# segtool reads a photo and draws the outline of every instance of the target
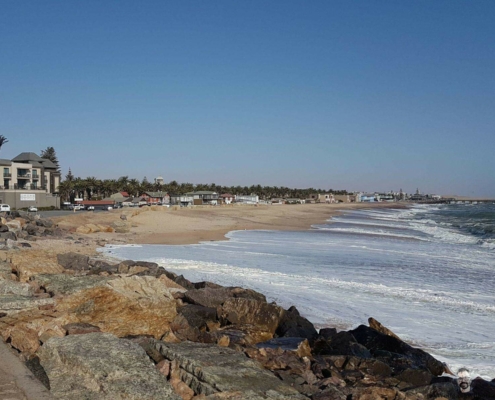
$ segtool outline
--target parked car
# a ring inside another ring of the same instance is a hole
[[[0,212],[10,212],[11,210],[9,205],[7,204],[0,204]]]
[[[30,206],[27,211],[30,212],[36,212],[39,210],[34,206]]]
[[[87,206],[86,210],[90,211],[94,211],[95,207],[94,209],[94,206]]]

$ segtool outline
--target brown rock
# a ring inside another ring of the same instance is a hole
[[[171,366],[171,362],[169,360],[165,360],[165,359],[156,364],[156,369],[161,372],[164,376],[168,378],[170,373]]]
[[[368,320],[370,328],[375,329],[375,330],[388,336],[394,337],[395,338],[401,341],[400,337],[384,326],[379,322],[373,318],[371,316]]]
[[[110,280],[106,286],[93,288],[81,291],[59,300],[57,309],[61,312],[67,312],[67,323],[74,322],[83,322],[99,326],[102,331],[115,334],[120,337],[135,335],[151,335],[156,338],[162,337],[169,329],[169,325],[176,315],[175,301],[169,290],[159,281],[155,278],[134,276]]]

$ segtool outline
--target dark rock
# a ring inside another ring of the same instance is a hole
[[[91,274],[98,274],[102,272],[107,272],[111,274],[113,274],[118,272],[118,266],[99,259],[89,259],[88,263],[90,267]]]
[[[7,232],[9,231],[9,227],[6,225],[0,224],[0,233]]]
[[[312,340],[316,338],[317,332],[312,323],[308,320],[300,315],[296,307],[292,306],[285,312],[279,324],[275,333],[281,337],[303,337]]]
[[[328,386],[322,391],[313,395],[311,398],[313,400],[345,400],[347,399],[347,395],[338,388],[334,386]]]
[[[359,365],[359,369],[370,375],[382,377],[388,377],[392,375],[392,370],[389,365],[379,360],[373,359],[366,359],[361,361]]]
[[[313,350],[314,354],[321,355],[345,355],[356,356],[362,358],[370,358],[371,356],[370,351],[364,346],[358,343],[352,334],[345,331],[341,331],[332,336],[329,340],[319,339],[314,343]]]
[[[23,242],[17,244],[19,245],[17,246],[21,247],[28,248],[32,247],[31,244]]]
[[[222,286],[211,282],[205,281],[201,281],[203,282],[199,282],[193,283],[193,285],[195,289],[212,288],[222,288]]]
[[[495,399],[495,381],[487,381],[479,377],[477,377],[471,381],[471,392],[476,396],[484,400],[491,400]]]
[[[217,322],[217,309],[189,304],[180,308],[177,315],[170,325],[170,328],[179,339],[184,340],[199,341],[200,333],[206,331],[208,328],[208,322]]]
[[[49,390],[50,390],[50,384],[49,379],[44,369],[41,365],[40,362],[39,357],[35,356],[33,356],[25,362],[25,364],[28,368],[39,381]]]
[[[433,376],[429,371],[418,369],[413,369],[409,368],[396,375],[395,374],[395,378],[410,385],[410,387],[421,386],[429,385],[431,383]]]
[[[195,289],[194,284],[190,281],[183,277],[183,275],[179,275],[181,276],[177,276],[172,280],[176,283],[180,285],[186,289],[190,290],[191,289]],[[198,305],[204,305],[208,307],[210,305],[200,304]],[[194,304],[198,304],[193,302],[192,302]]]
[[[266,297],[263,295],[249,289],[245,289],[237,287],[221,287],[217,288],[208,286],[200,289],[192,289],[187,291],[184,296],[184,301],[193,304],[201,305],[202,306],[215,308],[223,304],[227,299],[238,298],[251,299],[266,303]],[[195,285],[186,283],[181,283],[177,278],[175,282],[188,289],[188,285]]]
[[[60,265],[65,268],[74,270],[79,271],[86,271],[90,269],[89,261],[89,257],[85,255],[77,253],[71,252],[70,253],[60,254],[57,255],[57,260]]]
[[[36,235],[38,231],[38,227],[34,224],[33,223],[29,223],[25,225],[23,229],[25,231],[30,235],[36,236],[34,235]]]
[[[36,221],[36,225],[42,227],[48,228],[52,228],[54,225],[52,221],[45,219],[40,219]]]
[[[336,328],[323,328],[319,330],[319,336],[320,336],[328,340],[329,339],[335,335],[337,334],[337,332]]]
[[[459,398],[460,392],[456,383],[450,382],[445,382],[443,383],[437,383],[425,386],[414,388],[406,391],[407,394],[418,394],[422,395],[427,399],[435,399],[441,397],[451,400],[455,400]]]
[[[442,375],[444,368],[443,363],[431,356],[431,355],[420,349],[415,348],[394,337],[385,335],[373,329],[363,325],[358,326],[360,327],[350,331],[357,341],[359,343],[371,351],[372,354],[377,355],[377,351],[385,351],[402,355],[411,360],[412,364],[417,367],[429,370],[432,374],[437,376]]]

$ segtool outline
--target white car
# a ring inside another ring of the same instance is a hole
[[[89,206],[85,209],[89,211],[94,211],[95,207],[94,209],[94,206]]]
[[[7,204],[0,204],[0,212],[10,212],[11,210],[9,205]]]
[[[31,205],[28,209],[28,212],[37,212],[38,210],[36,207],[32,206]]]

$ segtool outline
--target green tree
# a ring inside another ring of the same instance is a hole
[[[71,171],[70,167],[66,176],[65,175],[65,180],[70,182],[74,180],[75,178]]]
[[[46,159],[50,160],[52,162],[56,165],[58,173],[60,171],[60,167],[59,162],[56,155],[55,149],[52,147],[47,147],[46,149],[41,151],[40,157]]]

